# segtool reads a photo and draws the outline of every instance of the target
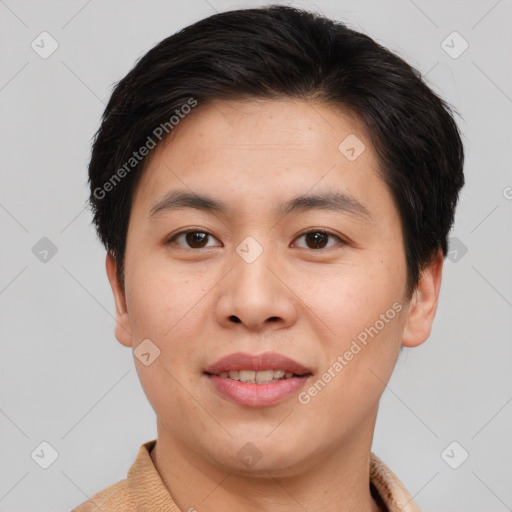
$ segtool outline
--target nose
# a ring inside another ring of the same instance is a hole
[[[247,329],[253,331],[261,331],[267,329],[279,329],[288,327],[296,322],[298,313],[298,298],[293,292],[289,277],[284,270],[284,264],[275,253],[264,249],[254,261],[242,252],[235,252],[231,260],[232,269],[219,284],[220,292],[216,308],[218,322],[225,327],[233,328],[233,324],[240,324]]]

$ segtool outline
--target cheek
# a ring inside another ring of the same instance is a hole
[[[179,272],[169,272],[154,265],[140,266],[130,277],[127,287],[131,292],[127,298],[134,348],[143,340],[150,339],[158,348],[159,354],[151,364],[147,366],[136,360],[136,369],[145,393],[155,410],[163,415],[172,403],[172,409],[183,408],[193,409],[190,404],[185,404],[187,395],[182,389],[193,389],[198,352],[197,341],[200,337],[200,330],[204,323],[199,317],[201,310],[199,300],[204,293],[198,283]]]
[[[134,335],[146,337],[166,343],[178,332],[182,332],[184,327],[194,323],[194,319],[198,313],[197,303],[205,293],[202,279],[196,275],[192,277],[176,270],[166,268],[157,262],[152,262],[148,258],[148,263],[136,267],[127,280],[127,306]]]
[[[405,282],[405,268],[399,263],[388,264],[382,258],[361,262],[345,264],[330,268],[327,274],[324,269],[322,274],[312,271],[304,272],[295,285],[297,293],[318,317],[322,319],[336,337],[344,339],[356,335],[358,331],[372,325],[397,302],[401,304],[403,300],[403,289]],[[389,313],[395,318],[396,308]]]
[[[398,302],[381,301],[373,303],[361,300],[358,304],[354,298],[344,303],[345,307],[335,316],[331,316],[332,324],[335,333],[324,346],[326,357],[317,377],[310,388],[305,390],[316,402],[313,407],[315,411],[327,410],[339,413],[341,418],[349,409],[355,422],[361,421],[370,408],[377,407],[378,402],[393,371],[399,353],[401,334],[403,327],[403,313],[405,307]]]
[[[200,340],[204,339],[204,327],[207,320],[206,316],[211,315],[211,303],[204,299],[208,289],[205,283],[206,277],[170,269],[153,261],[153,264],[137,267],[130,277],[127,287],[132,293],[127,298],[134,348],[144,339],[149,339],[158,347],[159,355],[150,366],[145,366],[136,361],[137,372],[147,395],[152,397],[151,402],[161,399],[161,390],[166,389],[172,397],[165,400],[179,401],[183,393],[180,384],[191,390],[195,384],[196,370],[203,347],[198,346]]]
[[[405,268],[400,261],[394,263],[380,257],[374,260],[342,267],[328,279],[309,279],[303,286],[304,300],[329,329],[324,339],[325,360],[323,359],[323,370],[336,374],[335,384],[331,388],[332,393],[325,394],[322,399],[330,402],[332,407],[337,407],[338,399],[343,396],[350,400],[356,398],[364,403],[373,402],[382,394],[384,384],[392,373],[399,352],[405,307],[403,303],[402,288],[405,281]]]

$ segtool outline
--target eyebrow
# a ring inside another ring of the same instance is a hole
[[[367,220],[371,220],[372,216],[366,207],[354,198],[342,192],[327,191],[311,194],[302,194],[278,205],[273,212],[277,216],[284,216],[294,212],[302,212],[325,209],[352,215]],[[150,208],[149,217],[153,217],[163,212],[186,208],[191,208],[210,213],[228,214],[231,209],[226,202],[200,194],[182,190],[175,190],[168,193]]]

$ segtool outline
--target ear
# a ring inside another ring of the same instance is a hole
[[[402,345],[408,347],[415,347],[421,344],[427,340],[430,334],[437,307],[442,277],[442,269],[444,261],[444,257],[440,248],[437,255],[432,263],[422,271],[418,284],[409,303],[405,325],[402,340]]]
[[[117,265],[115,260],[111,253],[107,251],[106,262],[106,271],[114,297],[116,312],[116,321],[115,334],[118,341],[123,345],[128,347],[132,347],[132,340],[130,320],[127,310],[125,295],[120,285],[117,275]]]

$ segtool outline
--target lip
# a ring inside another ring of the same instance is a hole
[[[205,373],[216,392],[238,405],[257,408],[268,407],[279,404],[298,392],[313,373],[307,367],[289,358],[276,353],[269,352],[258,355],[253,355],[245,353],[236,353],[222,358],[213,364],[205,368]],[[223,372],[233,370],[251,370],[256,371],[265,369],[283,370],[299,374],[290,378],[265,384],[246,383],[217,375]]]
[[[219,374],[224,371],[237,370],[251,370],[256,371],[270,369],[278,369],[293,372],[291,373],[302,374],[311,373],[310,369],[291,359],[280,354],[272,352],[268,352],[257,355],[239,352],[223,357],[211,365],[207,366],[204,371],[209,374]]]

